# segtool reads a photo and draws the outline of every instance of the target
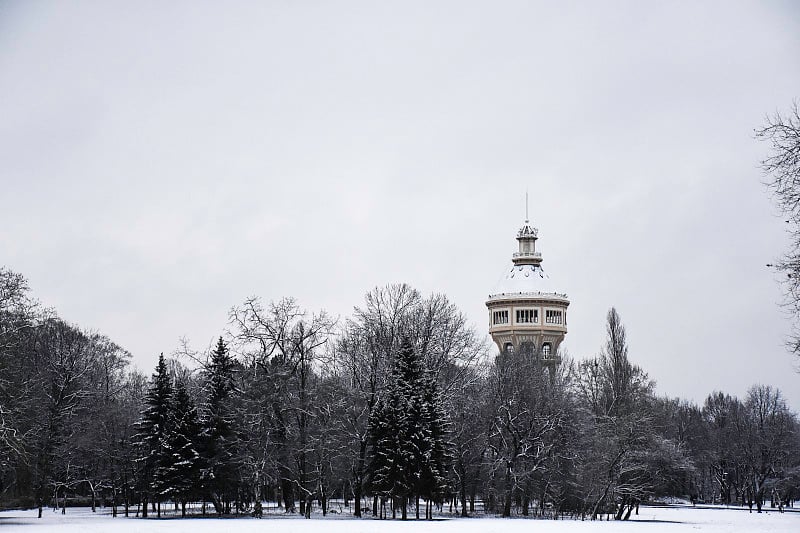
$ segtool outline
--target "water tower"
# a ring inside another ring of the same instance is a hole
[[[525,354],[553,368],[561,362],[558,349],[567,332],[567,308],[570,302],[565,294],[557,292],[541,265],[543,260],[540,252],[535,249],[539,231],[530,225],[527,219],[517,233],[518,251],[512,255],[511,263],[502,279],[490,295],[486,303],[489,311],[489,332],[500,351],[511,351]]]

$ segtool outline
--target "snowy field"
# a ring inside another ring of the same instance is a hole
[[[93,515],[89,509],[68,509],[66,516],[48,509],[41,520],[36,518],[36,510],[0,512],[0,529],[3,533],[70,532],[92,533],[99,532],[125,533],[130,532],[200,533],[251,532],[307,533],[323,531],[327,533],[398,533],[402,532],[471,533],[516,533],[607,532],[668,533],[711,532],[749,532],[800,533],[800,509],[780,513],[771,509],[761,515],[734,508],[672,506],[668,507],[643,507],[638,517],[632,517],[629,522],[594,522],[485,518],[462,519],[458,518],[442,519],[431,522],[409,520],[408,522],[346,519],[331,517],[306,520],[296,516],[264,519],[242,518],[220,519],[213,518],[145,520],[132,518],[112,518],[104,509]]]

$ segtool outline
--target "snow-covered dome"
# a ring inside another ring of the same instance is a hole
[[[504,277],[499,281],[489,296],[506,296],[522,294],[545,293],[554,293],[555,289],[548,275],[545,273],[540,264],[513,264],[508,266]]]
[[[554,296],[560,299],[566,299],[566,295],[557,292],[549,277],[542,268],[542,253],[536,250],[536,242],[538,238],[538,229],[532,227],[527,219],[517,233],[517,238],[519,249],[512,256],[512,264],[508,266],[503,277],[494,288],[490,295],[490,299],[507,299],[516,296],[541,295]]]

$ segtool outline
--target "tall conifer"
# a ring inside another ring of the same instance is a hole
[[[373,490],[384,496],[397,499],[400,505],[403,519],[407,517],[407,503],[411,496],[423,496],[429,499],[441,492],[445,477],[446,447],[446,425],[439,406],[440,401],[435,380],[426,373],[421,360],[410,341],[406,338],[398,351],[387,387],[374,409],[369,428],[372,453],[370,468],[370,477]]]
[[[159,517],[161,496],[165,489],[167,480],[164,466],[166,462],[166,441],[170,429],[171,419],[170,413],[172,393],[172,387],[163,353],[159,357],[159,361],[151,380],[145,400],[145,408],[137,425],[137,432],[134,438],[134,443],[138,450],[137,464],[139,468],[140,492],[142,496],[143,508],[143,518],[147,518],[147,505],[150,500],[159,504]]]
[[[171,429],[167,436],[166,454],[163,458],[163,466],[165,482],[164,496],[170,497],[175,501],[181,503],[181,513],[184,517],[186,504],[199,490],[200,471],[203,465],[198,450],[201,435],[201,431],[196,408],[183,382],[178,381],[175,386],[171,408]]]
[[[206,375],[207,402],[204,409],[203,424],[204,438],[202,454],[206,467],[203,473],[203,479],[205,490],[211,498],[216,510],[220,514],[231,511],[230,504],[235,495],[238,472],[236,461],[238,443],[235,429],[234,398],[236,392],[235,381],[235,361],[230,355],[227,347],[221,337],[211,356]]]

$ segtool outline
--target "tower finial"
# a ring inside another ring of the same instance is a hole
[[[526,187],[525,210],[526,208],[525,221],[527,223],[529,222],[528,203],[528,191]]]

